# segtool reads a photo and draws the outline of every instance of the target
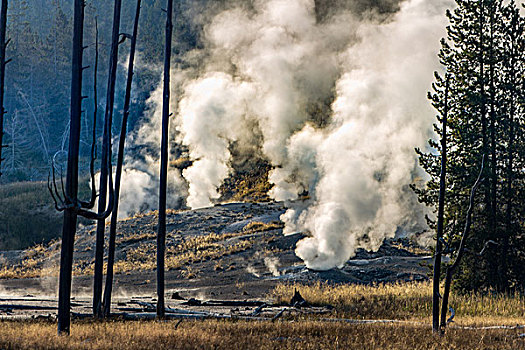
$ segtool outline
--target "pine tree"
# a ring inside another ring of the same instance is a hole
[[[501,217],[502,227],[500,240],[501,246],[498,258],[501,264],[500,285],[503,290],[520,286],[523,288],[525,277],[522,267],[523,261],[522,257],[525,244],[523,233],[524,229],[523,216],[525,208],[524,192],[525,146],[524,131],[525,101],[525,19],[520,16],[519,10],[513,0],[503,13],[502,18],[505,24],[503,35],[503,48],[504,54],[501,60],[501,82],[502,88],[501,101],[502,121],[501,152],[502,156],[501,167],[502,219]]]
[[[447,26],[447,38],[442,40],[439,57],[446,72],[450,77],[448,123],[449,128],[446,201],[444,215],[444,251],[454,255],[459,243],[457,238],[464,224],[470,190],[473,186],[482,157],[486,159],[482,187],[479,192],[473,214],[472,232],[468,244],[469,254],[465,255],[456,287],[463,289],[490,289],[505,290],[523,283],[523,276],[519,277],[520,252],[524,224],[519,215],[525,207],[524,191],[523,174],[523,163],[525,156],[523,145],[523,83],[523,32],[524,22],[514,1],[507,3],[502,0],[456,0],[457,8],[446,13],[451,25]],[[424,188],[414,188],[421,202],[436,209],[438,201],[441,149],[437,141],[430,139],[428,151],[417,150],[421,167],[430,175],[430,179]],[[429,98],[438,112],[443,110],[445,98],[444,77],[436,72],[436,80]],[[438,137],[442,136],[441,124],[437,123],[434,128]],[[435,228],[435,222],[429,218],[430,227]],[[483,250],[484,254],[480,257],[475,253]]]

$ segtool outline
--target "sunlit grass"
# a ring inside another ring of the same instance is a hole
[[[216,260],[228,255],[240,252],[249,248],[253,245],[253,241],[249,240],[242,240],[230,245],[225,245],[218,242],[240,235],[238,234],[216,234],[212,233],[207,235],[197,236],[188,238],[180,243],[175,245],[168,245],[166,252],[166,256],[165,265],[168,270],[173,269],[179,269],[185,266],[209,260]],[[156,266],[156,245],[153,243],[143,243],[136,247],[126,252],[126,258],[115,263],[115,272],[120,273],[135,271],[153,270]],[[196,274],[191,274],[190,277]]]
[[[331,285],[321,282],[309,285],[299,284],[286,284],[278,285],[269,295],[278,302],[289,302],[295,289],[299,290],[302,296],[310,303],[317,305],[332,305],[340,317],[354,318],[391,319],[418,319],[430,317],[432,308],[432,286],[430,282],[417,282],[390,284],[364,285],[349,284],[343,285]],[[456,315],[455,322],[465,317],[474,322],[482,322],[488,318],[493,322],[506,322],[514,323],[525,318],[525,299],[521,294],[507,295],[500,294],[488,295],[473,292],[462,295],[455,293],[451,293],[450,305],[455,311]]]
[[[56,324],[48,322],[0,322],[0,348],[33,349],[207,349],[517,349],[523,346],[522,340],[518,337],[519,330],[474,330],[450,329],[443,337],[433,336],[429,325],[399,324],[360,325],[344,323],[309,321],[293,322],[289,320],[273,322],[267,321],[259,322],[206,320],[208,321],[183,321],[177,326],[178,321],[157,322],[153,321],[131,322],[73,322],[70,337],[56,336]]]
[[[244,251],[252,247],[254,243],[253,239],[240,239],[230,244],[223,243],[228,239],[244,235],[246,231],[241,233],[224,233],[220,234],[212,233],[188,237],[180,242],[167,245],[165,265],[167,270],[181,269],[195,263],[203,262],[209,260],[217,260],[226,256]],[[6,279],[54,276],[58,274],[58,254],[59,245],[55,244],[51,249],[50,246],[38,245],[27,250],[20,263],[12,266],[4,266],[0,268],[0,278]],[[128,273],[154,270],[156,266],[156,245],[151,239],[124,249],[124,254],[114,262],[114,273]],[[74,260],[73,275],[92,275],[94,270],[94,261],[90,260]],[[264,224],[250,229],[250,233],[256,230],[267,230],[269,226]],[[139,235],[125,236],[133,242]],[[185,275],[194,277],[195,273]],[[105,271],[107,262],[104,262]],[[125,243],[125,239],[119,242]]]

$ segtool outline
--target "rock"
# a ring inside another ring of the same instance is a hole
[[[184,298],[181,296],[180,296],[179,292],[174,292],[171,297],[172,300],[185,300],[185,298]]]

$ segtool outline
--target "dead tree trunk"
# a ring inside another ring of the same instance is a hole
[[[114,196],[112,177],[109,177],[109,205],[104,211],[97,213],[90,211],[94,205],[97,191],[92,189],[91,198],[87,203],[78,199],[78,168],[81,127],[82,83],[82,73],[87,67],[82,67],[84,12],[85,2],[81,0],[75,0],[74,7],[74,19],[73,42],[70,117],[68,160],[65,187],[61,178],[62,195],[59,191],[55,177],[55,167],[52,163],[53,182],[48,179],[48,189],[53,199],[56,210],[64,213],[62,237],[59,284],[58,319],[58,333],[68,335],[70,331],[70,302],[72,275],[74,243],[78,215],[94,220],[103,220],[111,214]],[[90,170],[91,171],[92,187],[95,187],[94,178],[94,156],[95,130],[93,130],[93,139]],[[111,173],[112,168],[110,155],[106,154],[107,163],[105,165]]]
[[[74,25],[72,59],[71,102],[70,111],[70,123],[68,157],[65,192],[67,197],[72,198],[77,198],[78,186],[78,167],[79,145],[81,124],[82,80],[83,29],[84,15],[84,7],[85,5],[83,0],[75,0],[74,5]],[[58,334],[69,334],[70,330],[70,302],[73,256],[74,241],[77,223],[77,213],[74,206],[70,206],[64,210],[64,219],[63,223],[60,268],[59,285],[58,320]]]
[[[444,290],[441,312],[441,333],[444,333],[447,324],[446,317],[448,309],[448,303],[452,278],[455,271],[459,265],[466,250],[465,246],[470,230],[472,219],[472,215],[474,208],[474,201],[475,193],[481,182],[484,169],[485,156],[483,156],[480,172],[471,191],[468,210],[464,229],[461,240],[454,263],[447,268]]]
[[[93,106],[94,104],[93,116],[92,141],[90,153],[91,157],[90,170],[90,177],[92,186],[91,187],[91,198],[87,206],[90,209],[94,207],[96,201],[97,193],[95,183],[95,170],[96,148],[96,129],[98,113],[98,92],[97,88],[98,74],[99,50],[99,41],[98,20],[99,19],[95,18],[95,56],[93,76]]]
[[[166,205],[167,183],[168,159],[169,116],[170,86],[170,64],[171,56],[172,34],[173,26],[172,22],[173,0],[167,0],[167,7],[165,33],[165,49],[163,95],[162,124],[161,156],[160,175],[159,204],[159,217],[157,243],[157,317],[162,318],[165,314],[164,291],[164,272],[166,223]]]
[[[115,200],[111,220],[109,240],[107,270],[105,287],[104,292],[104,317],[109,316],[111,308],[111,300],[113,277],[113,270],[115,254],[117,224],[120,186],[124,154],[125,141],[127,129],[127,123],[129,114],[131,91],[133,77],[134,61],[138,31],[138,27],[141,4],[141,0],[137,0],[133,32],[131,39],[129,60],[128,65],[128,71],[122,122],[119,143],[115,180]]]
[[[106,165],[111,157],[111,134],[116,76],[118,61],[119,32],[120,26],[121,0],[115,0],[114,5],[114,11],[112,35],[108,80],[108,82],[104,126],[101,163],[99,201],[98,210],[100,214],[105,210],[106,204],[106,198],[108,190],[108,178],[112,178],[112,174]],[[101,303],[102,295],[103,263],[104,247],[105,219],[97,220],[94,276],[93,313],[95,317],[102,317],[102,307]]]
[[[432,322],[433,332],[435,333],[439,332],[439,315],[440,297],[439,290],[441,269],[442,247],[442,243],[444,227],[444,206],[446,187],[446,174],[447,152],[447,130],[448,108],[449,80],[448,73],[446,77],[445,96],[445,104],[442,119],[441,159],[441,165],[440,184],[438,208],[436,246],[434,262],[433,277],[433,288],[432,311]]]
[[[8,0],[1,0],[0,25],[0,178],[2,175],[2,161],[4,160],[2,157],[2,149],[6,147],[3,143],[4,127],[4,118],[5,114],[4,105],[4,92],[5,78],[6,56],[6,48],[7,44],[6,37],[7,10],[8,6]]]

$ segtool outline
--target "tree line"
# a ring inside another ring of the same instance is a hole
[[[525,136],[524,130],[525,122],[525,19],[515,1],[491,0],[456,0],[457,8],[446,13],[450,23],[447,29],[447,37],[442,40],[439,56],[444,72],[435,74],[435,81],[428,97],[438,113],[435,131],[441,141],[430,139],[427,150],[417,150],[420,165],[431,178],[424,188],[414,187],[420,201],[438,210],[437,219],[428,218],[429,225],[437,230],[434,273],[434,283],[439,286],[441,261],[441,255],[448,255],[456,262],[444,265],[448,274],[457,267],[458,275],[454,283],[457,290],[474,290],[488,293],[521,291],[525,289],[525,271],[522,266],[525,261]],[[440,298],[439,287],[434,287],[434,319]],[[440,327],[447,325],[442,314]],[[446,292],[442,301],[446,306]]]

